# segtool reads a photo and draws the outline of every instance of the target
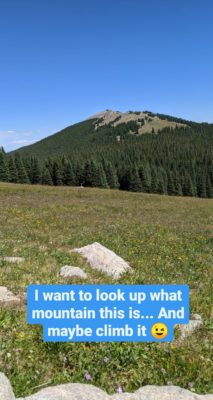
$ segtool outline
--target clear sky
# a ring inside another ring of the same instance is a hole
[[[121,111],[134,110],[150,110],[198,121],[213,121],[213,0],[0,0],[0,143],[7,151],[30,143],[53,133],[90,115],[107,108]]]

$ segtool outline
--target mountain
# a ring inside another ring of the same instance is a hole
[[[68,127],[57,133],[29,146],[21,148],[16,151],[6,155],[0,151],[0,180],[12,182],[55,185],[62,185],[119,188],[123,190],[184,196],[213,197],[213,124],[199,123],[152,112],[129,111],[123,113],[118,111],[106,110],[89,117],[84,121]]]
[[[83,144],[88,146],[88,143],[101,142],[105,135],[104,136],[105,130],[100,128],[114,128],[115,137],[117,131],[119,137],[120,131],[126,126],[129,134],[134,134],[141,135],[145,133],[158,132],[166,128],[174,129],[188,126],[191,122],[175,118],[158,114],[154,114],[150,112],[134,112],[130,111],[122,113],[123,112],[109,110],[105,110],[94,115],[88,118],[84,121],[68,127],[34,144],[20,148],[18,151],[20,154],[25,156],[32,155],[42,158],[46,158],[48,156],[56,156],[62,154],[68,154],[73,151],[73,149],[79,150]],[[100,132],[103,134],[100,139]]]

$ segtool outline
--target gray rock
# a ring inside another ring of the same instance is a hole
[[[160,386],[148,385],[143,387],[142,387],[133,394],[126,393],[120,394],[116,394],[111,396],[111,400],[168,400],[208,400],[206,399],[213,400],[213,395],[210,395],[211,397],[203,395],[198,395],[187,390],[176,386]]]
[[[21,257],[3,257],[3,260],[10,263],[20,263],[25,261],[25,258]]]
[[[0,399],[3,400],[15,400],[15,399],[12,388],[9,381],[6,376],[2,373],[0,371]]]
[[[19,400],[97,400],[163,400],[213,400],[213,395],[198,395],[189,391],[190,390],[183,389],[176,386],[154,386],[150,385],[142,387],[134,393],[118,393],[110,396],[102,390],[92,385],[88,384],[73,383],[69,384],[60,385],[43,389],[37,393],[28,397],[24,399],[16,399]]]
[[[60,385],[53,387],[46,388],[35,394],[22,400],[97,400],[110,400],[111,398],[107,393],[96,387],[92,385],[86,384],[73,383],[69,384]]]
[[[191,317],[192,320],[198,320],[202,321],[202,317],[198,314],[192,314]]]
[[[20,298],[15,295],[5,287],[4,286],[0,286],[0,307],[4,307],[7,308],[20,305]]]
[[[199,314],[196,314],[192,315],[192,317],[194,319],[189,320],[189,323],[184,325],[178,325],[180,332],[180,337],[179,339],[180,341],[185,339],[187,337],[191,335],[195,331],[203,325],[203,322],[201,317]]]
[[[81,268],[67,265],[66,265],[62,267],[60,273],[61,276],[66,278],[67,277],[72,277],[76,276],[81,278],[84,279],[88,276],[87,275]]]
[[[100,244],[96,242],[81,248],[77,248],[71,251],[77,252],[80,254],[88,261],[92,268],[96,269],[109,275],[115,278],[120,278],[121,274],[128,270],[131,271],[131,268],[127,262],[117,255],[112,251]]]

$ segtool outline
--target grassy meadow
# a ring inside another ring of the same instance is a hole
[[[0,368],[10,379],[17,397],[28,395],[45,386],[71,382],[87,383],[85,376],[87,370],[91,376],[90,383],[98,386],[110,393],[114,393],[119,385],[126,391],[133,391],[143,385],[151,384],[164,385],[171,383],[199,393],[213,393],[213,335],[212,311],[213,297],[213,200],[132,193],[100,189],[86,189],[5,184],[0,183],[0,285],[7,287],[16,294],[24,297],[27,285],[31,283],[39,284],[64,283],[114,283],[111,278],[91,269],[87,263],[77,254],[68,252],[75,247],[80,247],[97,241],[109,248],[128,261],[134,270],[133,274],[126,274],[116,282],[122,283],[151,284],[189,283],[191,292],[190,301],[191,313],[198,313],[203,317],[204,326],[182,343],[175,342],[171,344],[139,343],[43,343],[41,327],[26,324],[26,307],[23,303],[20,309],[0,310]],[[60,267],[66,264],[82,267],[88,273],[88,279],[83,281],[78,278],[67,280],[60,277]],[[3,256],[25,256],[25,263],[10,264],[1,260]]]

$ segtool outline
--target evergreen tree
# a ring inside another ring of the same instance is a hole
[[[33,173],[32,168],[32,160],[29,158],[24,158],[22,161],[27,175],[30,182],[31,184],[32,182],[32,171]]]
[[[61,164],[57,161],[55,161],[53,165],[53,181],[54,185],[59,186],[63,185],[63,172]]]
[[[186,172],[184,179],[184,183],[182,189],[183,187],[183,195],[186,196],[195,196],[196,190],[195,192],[195,188],[190,175],[187,173]]]
[[[166,191],[164,181],[163,176],[160,170],[159,169],[158,176],[158,182],[157,193],[161,194],[165,194]]]
[[[141,190],[144,192],[149,192],[151,187],[151,174],[149,165],[144,163],[139,169],[139,174],[141,182]]]
[[[26,183],[30,183],[30,182],[25,169],[21,158],[19,154],[20,153],[15,153],[15,164],[18,176],[18,183],[24,184]]]
[[[9,182],[13,183],[17,183],[18,181],[18,176],[16,166],[14,162],[14,160],[12,156],[11,157],[10,155],[8,164],[9,176]]]
[[[208,198],[213,198],[213,185],[212,185],[210,176],[208,175],[207,179],[206,192]]]
[[[129,186],[129,190],[135,192],[141,192],[142,190],[142,186],[141,181],[138,170],[136,166],[134,166],[134,167],[130,169],[128,176]]]
[[[176,190],[173,176],[171,172],[169,170],[168,175],[167,191],[168,195],[174,195],[176,194]]]
[[[75,177],[74,173],[73,168],[70,162],[68,162],[65,167],[64,170],[64,181],[65,185],[70,186],[75,186]]]
[[[0,152],[4,154],[6,154],[3,146],[0,146]]]
[[[109,187],[107,181],[105,172],[103,168],[102,164],[99,164],[97,167],[97,179],[95,187],[96,185],[96,187],[105,188]]]
[[[151,188],[150,192],[153,193],[158,193],[159,186],[158,185],[158,177],[156,168],[154,168],[152,169],[151,178]]]
[[[207,181],[206,176],[206,174],[203,170],[202,172],[201,170],[200,175],[198,178],[198,183],[197,192],[199,197],[206,198],[207,196],[207,187],[206,182],[207,184],[206,179]]]
[[[42,172],[42,178],[41,180],[42,184],[47,185],[53,185],[53,183],[49,170],[46,166],[44,166]]]
[[[42,182],[42,178],[41,171],[38,159],[35,157],[34,156],[31,160],[31,183],[34,184],[41,184]]]
[[[118,188],[119,186],[117,174],[115,167],[113,166],[111,162],[105,162],[104,160],[104,169],[108,185],[111,189]]]
[[[6,182],[6,180],[7,182],[9,177],[8,174],[8,170],[6,160],[3,152],[1,150],[0,153],[0,181]]]
[[[98,173],[98,169],[96,164],[93,160],[91,161],[87,161],[85,165],[84,172],[84,182],[85,186],[94,187],[96,187],[99,180]]]

